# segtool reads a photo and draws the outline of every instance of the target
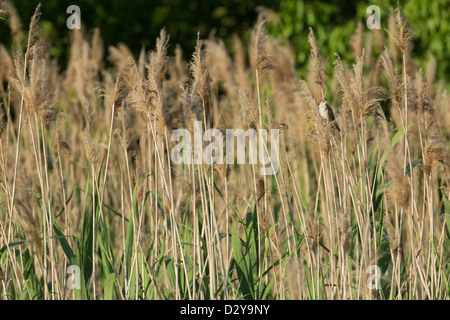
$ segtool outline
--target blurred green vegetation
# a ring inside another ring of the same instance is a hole
[[[137,56],[143,45],[148,49],[153,48],[161,29],[165,27],[170,37],[170,44],[169,53],[173,52],[175,44],[179,43],[183,49],[186,59],[190,57],[195,46],[198,32],[202,38],[207,38],[211,32],[221,39],[231,39],[232,33],[245,34],[248,38],[248,31],[253,25],[258,14],[255,7],[262,6],[278,10],[278,3],[271,0],[248,0],[244,1],[236,0],[210,0],[206,1],[190,0],[133,0],[129,1],[119,0],[12,0],[21,18],[24,30],[27,31],[28,25],[38,3],[42,4],[42,14],[40,22],[52,44],[52,54],[64,63],[68,60],[68,49],[70,42],[70,33],[66,26],[66,21],[69,16],[66,12],[67,7],[71,5],[79,5],[81,12],[82,28],[89,37],[95,27],[99,27],[106,48],[110,45],[115,45],[120,42],[125,43]],[[1,42],[5,43],[8,47],[11,42],[7,23],[2,22],[0,26]]]
[[[272,27],[272,33],[287,39],[296,50],[297,63],[303,68],[306,64],[310,47],[307,40],[308,28],[312,27],[317,38],[323,55],[334,60],[333,53],[338,53],[344,60],[351,61],[350,40],[355,31],[358,21],[363,22],[364,32],[372,32],[366,26],[366,22],[369,16],[366,9],[371,5],[376,5],[380,8],[381,14],[380,21],[382,30],[387,29],[388,25],[389,14],[397,8],[399,2],[395,0],[360,1],[356,0],[342,1],[312,1],[280,0],[279,5],[279,24]],[[408,1],[400,1],[402,15],[407,16],[410,24],[414,29],[413,49],[412,57],[420,66],[425,67],[432,53],[437,62],[437,76],[447,82],[450,72],[450,43],[449,39],[450,29],[450,0],[436,0],[432,1],[420,0],[410,0]]]
[[[21,18],[25,31],[37,4],[42,2],[42,13],[41,24],[52,43],[52,53],[63,64],[67,63],[70,33],[66,27],[66,10],[69,5],[76,4],[81,8],[81,17],[85,32],[89,35],[96,26],[100,28],[105,48],[123,41],[137,55],[143,45],[148,49],[152,48],[161,28],[165,27],[171,37],[169,53],[173,52],[174,44],[179,43],[188,59],[194,48],[197,31],[202,38],[207,38],[211,32],[228,43],[234,33],[239,34],[247,42],[249,38],[249,31],[256,21],[258,6],[263,6],[277,12],[279,22],[268,27],[273,35],[289,40],[296,53],[297,66],[301,72],[305,69],[310,48],[307,41],[308,27],[313,28],[324,56],[334,60],[334,52],[338,53],[344,60],[351,61],[350,39],[354,32],[358,21],[362,21],[366,32],[365,22],[369,16],[366,11],[369,5],[378,5],[381,10],[381,29],[387,28],[389,12],[397,7],[397,0],[381,0],[368,2],[355,0],[344,1],[272,0],[210,0],[206,1],[192,0],[135,0],[131,1],[113,0],[13,0]],[[431,54],[437,59],[437,77],[447,80],[450,72],[450,42],[448,38],[450,31],[450,21],[449,0],[435,0],[431,2],[424,0],[411,0],[401,4],[403,14],[409,17],[409,22],[414,27],[413,58],[424,68]],[[11,41],[7,24],[3,22],[0,26],[1,42],[9,46]]]

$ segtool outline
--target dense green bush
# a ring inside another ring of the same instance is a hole
[[[281,0],[279,7],[279,24],[273,27],[273,33],[281,36],[288,40],[296,48],[297,61],[300,67],[304,66],[307,59],[309,48],[307,41],[308,28],[313,27],[325,57],[332,57],[335,52],[345,59],[351,59],[349,47],[351,37],[355,32],[357,21],[361,21],[364,25],[369,16],[366,8],[371,5],[379,5],[381,12],[381,28],[387,30],[389,15],[398,5],[397,1],[389,0],[381,0],[369,2],[353,0],[340,4],[333,1],[313,1]],[[438,67],[437,76],[441,78],[447,78],[450,71],[450,42],[446,41],[450,32],[450,14],[448,8],[449,0],[438,0],[430,2],[423,0],[412,0],[400,5],[405,16],[409,17],[409,22],[414,28],[413,52],[412,56],[421,66],[425,67],[431,52],[436,59]]]

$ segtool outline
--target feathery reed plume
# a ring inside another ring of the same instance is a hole
[[[138,76],[135,63],[131,56],[129,55],[127,63],[121,70],[115,84],[114,89],[109,99],[109,104],[112,108],[108,142],[105,168],[104,173],[103,186],[100,199],[100,212],[102,212],[104,197],[106,186],[106,181],[108,174],[108,169],[111,150],[111,145],[114,123],[114,117],[118,117],[120,111],[124,112],[124,106],[131,89],[136,89]],[[84,148],[91,153],[93,153],[89,150],[93,149],[88,142],[84,144],[88,146]],[[95,156],[91,154],[91,158]]]
[[[389,124],[386,118],[386,116],[381,107],[379,106],[375,111],[375,119],[379,125],[379,129],[381,132],[381,136],[384,140],[384,144],[385,148],[389,148],[390,147],[391,139],[391,131],[389,127]]]
[[[362,55],[363,50],[364,46],[363,41],[363,25],[361,21],[358,21],[356,29],[354,34],[352,35],[350,44],[351,44],[353,58],[356,60]]]
[[[37,24],[41,15],[40,8],[41,5],[39,4],[36,9],[30,23],[29,33],[26,51],[25,58],[25,62],[20,53],[16,53],[13,58],[15,73],[16,78],[11,79],[17,90],[23,95],[25,94],[26,76],[26,70],[29,66],[30,61],[33,59],[33,55],[35,50],[39,49],[43,46],[43,42],[41,40],[41,30]]]
[[[278,15],[277,17],[277,13],[271,9],[268,8],[263,6],[258,6],[257,5],[256,10],[261,17],[271,23],[275,24],[279,24],[280,21]]]
[[[156,42],[156,51],[150,53],[150,61],[149,68],[152,70],[149,70],[154,82],[159,91],[162,89],[162,85],[165,75],[167,68],[168,63],[167,50],[169,42],[169,37],[164,29],[160,30],[160,35]]]
[[[385,166],[386,172],[391,181],[390,185],[387,189],[387,193],[389,198],[402,207],[406,209],[409,207],[409,197],[410,197],[408,184],[406,177],[402,171],[400,162],[394,153],[394,148],[391,147],[391,131],[385,115],[381,108],[377,108],[375,113],[375,117],[381,128],[381,136],[384,138],[383,145],[387,153],[387,158]]]
[[[31,241],[36,247],[38,252],[41,253],[42,248],[41,239],[38,232],[37,226],[41,224],[32,216],[32,210],[30,207],[30,203],[31,199],[27,196],[24,197],[27,198],[22,200],[17,199],[16,202],[20,209],[21,215],[21,219],[27,241]]]
[[[393,44],[395,44],[402,53],[402,54],[406,54],[409,44],[413,37],[413,29],[408,23],[408,18],[401,15],[400,6],[399,4],[395,11],[395,28],[393,31],[390,23],[389,28],[390,29],[386,29],[389,37]]]
[[[393,59],[390,52],[388,48],[385,47],[385,49],[381,55],[379,59],[379,63],[388,81],[388,87],[389,85],[391,99],[399,106],[401,102],[402,97],[404,90],[402,83],[401,75],[397,74],[394,67],[393,63]]]
[[[278,52],[275,58],[277,67],[273,70],[270,73],[271,82],[274,90],[274,99],[280,108],[277,108],[278,113],[288,122],[288,125],[297,126],[298,122],[298,118],[291,115],[299,113],[299,100],[295,85],[295,60],[291,52],[286,47],[282,46],[278,41],[270,39],[269,44],[271,47],[273,52]],[[299,130],[303,129],[302,126],[298,126]]]
[[[351,80],[352,77],[348,69],[343,63],[340,57],[337,55],[337,60],[334,62],[335,74],[336,79],[339,85],[339,90],[342,95],[343,105],[344,109],[342,110],[345,112],[353,112],[354,107],[353,106],[357,105],[356,98],[352,89],[352,85]]]
[[[30,62],[30,66],[29,77],[23,72],[25,67],[21,56],[17,54],[14,58],[15,72],[18,78],[12,78],[11,82],[15,89],[22,94],[25,102],[27,113],[34,111],[42,122],[45,125],[56,119],[58,112],[53,106],[54,104],[54,92],[49,87],[47,71],[49,69],[48,64],[48,57],[43,56],[43,51],[45,51],[44,43],[35,43],[35,45],[30,52],[33,52],[33,58]]]
[[[270,230],[269,224],[263,203],[259,201],[265,194],[266,192],[265,179],[262,177],[260,177],[257,182],[256,187],[257,185],[257,201],[258,199],[257,207],[257,211],[259,215],[261,225],[267,237],[269,236],[269,228]]]
[[[229,178],[230,172],[230,168],[228,164],[226,164],[226,162],[225,155],[224,158],[223,163],[214,164],[214,170],[217,171],[217,172],[224,181]],[[224,151],[224,155],[227,154]],[[224,147],[225,149],[225,146]]]
[[[33,54],[33,49],[39,41],[40,32],[37,23],[40,16],[40,3],[36,9],[31,21],[30,25],[28,43],[24,61],[22,60],[22,56],[17,53],[14,58],[14,65],[16,69],[16,73],[17,79],[12,78],[12,83],[21,94],[21,101],[20,106],[16,144],[15,160],[13,180],[11,195],[11,200],[9,206],[10,215],[14,209],[14,204],[16,187],[17,171],[19,159],[20,144],[22,127],[22,121],[25,97],[26,71],[28,67],[28,61],[32,60]],[[47,287],[44,292],[47,294]]]
[[[175,170],[176,181],[181,184],[183,206],[187,206],[186,205],[190,199],[192,205],[194,205],[194,199],[195,201],[195,206],[198,207],[201,205],[201,187],[198,173],[198,169],[194,169],[192,175],[187,172],[189,171],[183,171]],[[188,211],[191,212],[191,210]],[[195,195],[195,200],[194,198]]]
[[[266,32],[265,27],[268,21],[261,13],[258,17],[256,24],[252,32],[251,38],[250,59],[250,63],[253,71],[257,71],[262,74],[265,70],[269,70],[274,68],[273,63],[273,58],[271,54],[267,52],[265,47],[265,43],[267,35]]]
[[[316,101],[309,88],[307,84],[304,80],[300,80],[298,83],[300,94],[301,92],[302,96],[309,105],[312,110],[313,110],[316,117],[319,118],[318,110]]]
[[[408,183],[404,174],[401,169],[402,165],[393,152],[393,149],[388,153],[386,167],[386,171],[391,180],[391,184],[387,191],[390,198],[396,203],[405,209],[409,209],[409,198],[410,196]]]
[[[91,48],[90,63],[91,67],[94,72],[99,72],[103,70],[104,66],[103,60],[104,56],[104,47],[102,38],[101,37],[100,30],[97,26],[94,30],[94,31],[91,42]]]
[[[248,96],[248,92],[244,92],[243,90],[239,90],[239,94],[240,116],[240,120],[243,127],[246,130],[250,128],[256,128],[258,121],[258,109],[255,105],[250,103]]]
[[[197,96],[199,97],[204,108],[207,108],[207,103],[210,85],[212,80],[211,78],[205,62],[205,52],[203,48],[204,41],[200,39],[200,36],[198,32],[196,46],[189,67],[191,75],[191,97],[193,98]]]
[[[257,186],[257,198],[258,200],[264,195],[265,191],[265,183],[263,178],[262,177],[258,179]]]
[[[37,23],[38,23],[39,20],[41,15],[41,11],[40,10],[41,4],[39,3],[35,10],[35,12],[32,17],[30,24],[28,39],[26,50],[25,59],[30,62],[33,58],[33,54],[35,46],[40,40],[41,32],[41,30]]]
[[[137,150],[135,155],[133,163],[134,163],[135,167],[133,179],[134,179],[134,185],[136,185],[136,197],[138,201],[138,203],[142,203],[144,199],[145,195],[145,187],[146,185],[144,180],[145,176],[144,172],[142,168],[141,163],[137,155],[140,152]]]
[[[174,51],[175,57],[175,64],[176,74],[176,78],[178,82],[183,83],[185,82],[187,77],[186,74],[186,63],[183,58],[183,54],[181,46],[178,43],[175,48],[175,53]]]
[[[314,216],[313,212],[308,210],[308,214],[306,218],[306,234],[311,242],[311,245],[314,250],[318,250],[320,242],[321,234],[321,228],[319,220],[319,218]]]
[[[114,109],[114,115],[117,116],[121,108],[123,103],[128,96],[131,90],[134,90],[137,85],[135,69],[135,63],[133,57],[129,56],[126,64],[121,69],[117,79],[115,85],[114,89],[110,98],[110,104]]]
[[[24,96],[26,105],[28,112],[34,111],[42,122],[45,125],[55,120],[58,114],[58,110],[53,107],[54,93],[49,87],[46,73],[48,69],[48,59],[42,56],[43,47],[38,48],[37,45],[33,48],[33,59],[31,62],[29,77],[29,83],[25,85]]]
[[[350,224],[350,220],[348,216],[342,208],[340,208],[338,212],[337,223],[339,229],[341,233],[341,244],[345,254],[346,254],[350,251],[351,241]]]
[[[233,69],[233,64],[231,59],[226,50],[225,45],[223,41],[219,40],[211,41],[213,40],[208,40],[205,42],[206,60],[206,64],[211,75],[213,85],[217,85],[217,83],[231,77],[231,73],[229,71]]]
[[[391,251],[393,255],[393,257],[392,257],[394,261],[396,260],[399,253],[401,254],[400,240],[398,234],[399,233],[396,233],[389,216],[386,211],[385,213],[384,211],[383,217],[383,221],[385,226],[387,237]]]
[[[309,88],[307,84],[304,80],[300,80],[298,84],[300,92],[302,97],[309,106],[312,112],[313,116],[311,120],[311,131],[309,135],[316,139],[312,140],[319,145],[319,150],[328,160],[330,155],[331,149],[331,133],[330,126],[326,125],[322,125],[323,121],[319,114],[319,110],[316,101]]]
[[[396,45],[396,43],[393,37],[389,36],[389,34],[393,34],[393,36],[396,32],[396,24],[395,17],[391,9],[389,14],[388,21],[388,34],[389,46],[392,53],[392,55],[394,62],[398,62],[398,49]]]
[[[127,96],[125,96],[125,92],[122,92],[123,100],[127,99],[131,106],[136,112],[145,114],[148,113],[151,105],[151,97],[147,83],[144,78],[139,76],[139,72],[137,67],[133,59],[129,56],[129,63],[126,68],[123,69],[123,72],[130,72],[130,78],[134,78],[138,80],[134,86],[133,85],[133,90],[129,90],[129,87],[123,84],[122,85],[116,82],[116,86],[121,86],[123,85],[128,88],[119,89],[119,92],[126,90]]]
[[[167,127],[166,112],[163,107],[164,103],[163,82],[167,68],[168,63],[167,50],[169,38],[164,29],[162,29],[156,43],[156,51],[150,54],[150,62],[146,67],[148,71],[148,78],[146,82],[148,99],[149,99],[151,111],[150,116],[156,118],[156,131],[164,135]]]
[[[245,70],[246,68],[246,59],[244,51],[244,48],[241,40],[237,34],[233,34],[233,59],[236,64],[241,70]]]
[[[180,100],[182,104],[182,112],[183,116],[181,122],[182,120],[183,127],[187,129],[192,137],[194,136],[194,125],[195,121],[199,121],[203,118],[202,113],[202,108],[197,104],[193,100],[193,99],[187,90],[183,90],[180,96]]]
[[[165,134],[167,127],[166,112],[163,107],[164,105],[164,94],[162,86],[167,67],[168,59],[166,55],[168,43],[168,37],[166,34],[165,30],[161,30],[160,36],[157,40],[156,45],[156,52],[152,52],[150,55],[150,63],[146,66],[148,73],[147,80],[142,85],[138,87],[138,93],[144,100],[149,102],[149,107],[150,107],[148,116],[156,120],[156,129],[158,133]]]
[[[19,53],[17,52],[13,54],[14,76],[10,75],[10,79],[11,84],[18,92],[22,94],[22,97],[24,97],[24,89],[26,80],[25,73],[26,75],[23,56]]]
[[[408,73],[408,69],[411,65],[411,60],[409,57],[412,47],[410,45],[413,35],[412,27],[408,25],[407,18],[401,15],[400,8],[400,4],[397,5],[395,19],[396,25],[396,29],[394,33],[388,31],[389,38],[391,38],[402,54],[402,70],[403,76],[402,83],[404,90],[404,96],[403,100],[404,104],[403,114],[400,113],[402,125],[405,131],[404,142],[404,166],[406,167],[407,159],[411,166],[411,158],[408,135],[408,94],[411,89],[408,85],[409,80]],[[412,169],[411,172],[410,170],[412,179]]]
[[[142,46],[140,51],[138,60],[137,64],[137,68],[139,72],[140,77],[145,77],[145,73],[146,57],[146,51],[144,46]]]
[[[69,92],[73,90],[76,94],[79,102],[76,107],[82,108],[82,101],[87,97],[93,98],[89,95],[91,80],[91,76],[87,67],[92,65],[92,61],[88,60],[89,54],[89,44],[84,39],[82,30],[74,29],[71,33],[71,47],[69,61],[66,74],[65,83],[64,82],[65,91]],[[75,113],[76,117],[81,115],[79,113]],[[79,120],[83,120],[80,117]]]
[[[430,137],[428,137],[424,153],[424,158],[423,169],[426,175],[429,175],[431,172],[431,168],[441,163],[446,163],[449,158],[444,145],[441,140],[440,133],[435,133]]]
[[[309,62],[310,62],[310,69],[313,75],[314,83],[318,85],[321,91],[322,98],[325,98],[327,91],[327,82],[328,76],[326,72],[326,66],[327,62],[321,55],[320,49],[319,47],[312,28],[310,30],[308,37],[308,42],[310,43],[311,47]]]
[[[282,122],[278,122],[280,121],[276,120],[275,115],[271,112],[269,103],[269,99],[267,99],[266,102],[267,106],[266,108],[266,112],[268,120],[268,128],[270,133],[270,130],[279,130],[280,132],[281,133],[289,129],[288,125]]]
[[[84,127],[82,138],[85,151],[88,161],[92,164],[96,162],[96,150],[94,142],[92,138],[92,125],[93,117],[90,110],[89,105],[89,100],[85,99],[84,104],[84,108],[83,108],[85,120],[85,129]]]
[[[383,88],[378,86],[372,87],[365,89],[363,77],[363,68],[365,52],[363,48],[362,54],[357,60],[357,62],[354,66],[355,78],[353,82],[353,86],[354,94],[357,98],[359,109],[359,113],[364,119],[368,114],[373,114],[377,107],[380,102],[386,100],[386,90]]]
[[[167,127],[166,115],[163,107],[164,103],[163,88],[163,82],[167,68],[168,60],[166,56],[168,41],[168,37],[164,29],[160,31],[160,36],[157,40],[156,51],[150,54],[150,62],[146,65],[147,73],[147,79],[141,77],[136,64],[133,59],[129,64],[130,78],[133,85],[130,90],[129,101],[132,107],[139,113],[143,113],[147,116],[149,121],[156,121],[155,133],[165,135]]]
[[[132,53],[128,46],[123,43],[119,43],[118,42],[117,47],[111,46],[108,47],[109,53],[108,60],[109,60],[114,64],[116,68],[116,72],[120,72],[120,71],[128,62],[130,56],[132,56]]]
[[[343,108],[344,114],[348,114],[351,116],[348,120],[350,123],[350,127],[356,130],[351,133],[355,138],[359,136],[360,127],[367,116],[375,112],[380,101],[385,100],[386,91],[381,87],[376,86],[376,87],[365,88],[363,76],[363,70],[365,51],[363,48],[361,57],[358,57],[356,63],[353,65],[354,75],[351,75],[347,68],[343,64],[339,56],[335,63],[335,68],[336,78],[339,84],[339,89],[343,97]]]
[[[128,110],[126,110],[126,105],[125,101],[122,102],[122,106],[120,109],[119,116],[121,124],[121,128],[120,129],[116,129],[115,133],[119,138],[120,143],[123,149],[127,152],[128,152],[131,146],[132,142],[132,138],[130,134],[130,131],[131,125],[129,117]]]
[[[416,105],[416,111],[418,119],[422,120],[424,128],[424,134],[427,135],[428,131],[433,128],[433,126],[435,123],[435,109],[432,101],[430,97],[427,78],[424,77],[423,71],[424,70],[420,69],[417,76]]]

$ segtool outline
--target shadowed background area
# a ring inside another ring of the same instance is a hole
[[[314,28],[325,56],[330,57],[336,52],[345,60],[351,61],[351,55],[346,49],[357,26],[357,21],[365,22],[369,16],[366,11],[369,5],[378,5],[381,10],[381,29],[388,29],[388,15],[397,5],[397,1],[385,0],[368,2],[355,0],[346,1],[344,6],[335,1],[259,0],[240,1],[236,0],[212,0],[208,1],[190,0],[160,0],[156,1],[142,0],[127,1],[115,0],[16,0],[12,1],[18,12],[23,26],[27,25],[38,3],[42,3],[42,26],[52,42],[52,54],[57,57],[61,66],[66,65],[68,61],[69,33],[66,27],[66,8],[73,4],[80,6],[84,31],[91,35],[94,27],[99,27],[106,48],[123,41],[137,57],[142,47],[151,48],[161,29],[165,28],[170,37],[169,53],[173,53],[176,44],[181,44],[185,58],[189,57],[196,44],[191,35],[200,32],[202,39],[212,35],[224,40],[227,47],[231,47],[232,35],[237,33],[244,41],[248,41],[250,35],[249,31],[255,22],[259,6],[272,10],[277,17],[268,28],[271,35],[289,40],[296,55],[296,61],[300,71],[304,71],[306,64],[309,47],[306,38],[309,26]],[[447,78],[450,71],[450,42],[444,40],[450,32],[450,14],[447,8],[448,0],[438,0],[430,3],[424,0],[413,0],[402,4],[404,12],[414,27],[413,57],[421,66],[425,66],[433,54],[438,66],[437,71],[437,78]],[[0,23],[1,42],[8,46],[11,41],[6,23]]]

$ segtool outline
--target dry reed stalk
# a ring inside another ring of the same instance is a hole
[[[323,176],[325,201],[327,205],[324,208],[325,213],[323,219],[328,222],[328,240],[333,247],[333,242],[330,209],[329,205],[335,204],[335,200],[332,174],[331,169],[331,160],[330,153],[332,149],[332,140],[336,141],[341,140],[333,129],[338,127],[336,123],[332,126],[325,122],[319,114],[319,109],[316,102],[320,99],[314,97],[310,92],[305,83],[303,83],[301,89],[303,95],[310,106],[314,115],[313,122],[315,129],[313,132],[318,142],[319,146],[321,162],[321,176]],[[325,98],[327,93],[327,79],[326,66],[327,62],[322,56],[317,41],[311,28],[308,37],[311,48],[309,60],[311,77],[317,94],[321,96],[320,100]],[[330,255],[332,268],[335,268],[334,257]],[[316,204],[317,202],[320,188],[318,190]],[[316,264],[317,268],[320,266]]]
[[[24,102],[26,105],[26,109],[29,120],[31,130],[30,131],[35,153],[36,162],[42,196],[44,219],[43,217],[44,240],[44,281],[46,281],[47,275],[47,258],[50,262],[51,276],[51,282],[55,284],[56,278],[53,244],[53,228],[51,208],[49,180],[46,147],[43,148],[43,154],[44,164],[42,164],[40,152],[40,140],[37,145],[33,132],[32,123],[30,117],[32,113],[34,116],[37,136],[41,135],[43,145],[45,145],[45,139],[44,126],[52,121],[56,118],[58,111],[52,106],[53,94],[50,89],[49,91],[46,72],[48,67],[47,50],[41,39],[41,31],[37,23],[40,16],[40,5],[39,3],[31,20],[27,48],[23,64],[20,55],[16,57],[15,66],[21,69],[16,71],[18,79],[13,79],[13,83],[22,96],[19,120],[18,145],[16,151],[16,166],[14,176],[11,204],[11,213],[13,209],[16,185],[17,167],[17,161],[19,153],[19,143],[21,127],[21,121]],[[51,293],[52,299],[58,294],[58,289]],[[47,257],[47,241],[50,246],[50,253]],[[47,287],[45,287],[45,297],[48,297],[49,292]],[[27,70],[29,64],[29,76],[27,77]],[[44,185],[44,178],[46,182]]]
[[[111,113],[111,118],[109,130],[109,136],[107,150],[106,160],[104,168],[103,186],[101,192],[99,205],[100,211],[100,216],[103,217],[103,208],[104,198],[106,186],[106,182],[108,174],[109,165],[111,150],[111,143],[112,139],[114,122],[114,118],[118,113],[123,106],[123,104],[129,93],[130,89],[127,85],[127,78],[129,83],[132,76],[133,61],[131,57],[129,57],[128,63],[123,67],[116,81],[115,86],[110,98],[110,104],[112,108]],[[88,148],[89,151],[93,148]],[[93,158],[92,154],[90,157]]]
[[[251,45],[249,53],[251,70],[254,72],[256,80],[256,90],[259,119],[258,128],[259,136],[259,140],[264,146],[263,152],[268,156],[268,147],[262,135],[262,129],[264,129],[263,122],[263,116],[261,98],[261,84],[260,79],[266,71],[272,70],[275,68],[274,63],[273,53],[269,51],[271,46],[268,46],[267,33],[265,29],[266,25],[268,22],[267,18],[264,14],[264,12],[260,12],[258,16],[256,24],[252,31],[251,40]],[[268,212],[268,198],[266,193],[264,193],[264,207],[263,211],[264,213]],[[257,196],[257,189],[256,178],[254,175],[254,181],[255,199]],[[286,220],[286,212],[284,202],[282,202],[283,214]],[[280,255],[279,251],[272,243],[274,250]],[[258,275],[261,276],[261,267],[259,264]],[[283,270],[279,268],[281,278],[283,275]],[[277,233],[275,232],[277,244],[279,243]],[[279,183],[275,173],[276,183],[279,187]],[[263,178],[264,182],[266,186],[266,178],[265,174]],[[258,238],[259,243],[259,247],[261,247],[260,238]],[[258,230],[260,224],[258,221]],[[273,171],[273,165],[271,162],[272,169]],[[288,234],[288,242],[290,242],[289,238]],[[290,249],[290,243],[289,244],[289,251]]]
[[[36,9],[32,17],[30,24],[28,37],[27,48],[23,64],[20,56],[15,57],[15,61],[16,73],[17,79],[12,79],[14,84],[21,93],[21,99],[19,115],[18,127],[17,140],[15,162],[14,168],[14,172],[11,195],[10,208],[9,210],[10,214],[10,218],[12,215],[15,195],[17,172],[18,161],[19,157],[20,138],[22,129],[22,120],[23,110],[25,99],[25,91],[26,71],[28,66],[28,62],[31,57],[32,60],[33,47],[36,43],[38,36],[38,28],[37,23],[39,19],[41,14],[40,9],[40,3]],[[10,232],[8,232],[8,240],[10,237]]]
[[[413,36],[413,28],[408,23],[408,18],[401,15],[400,5],[397,6],[395,17],[395,30],[386,30],[391,41],[402,53],[403,75],[402,85],[404,90],[404,104],[403,127],[405,131],[404,148],[404,167],[406,167],[408,160],[408,164],[411,168],[412,163],[408,138],[408,87],[407,64],[407,58]],[[413,183],[413,170],[410,170],[411,192],[414,188]]]
[[[210,118],[210,109],[208,100],[210,87],[212,80],[208,68],[207,69],[205,58],[206,60],[205,50],[203,49],[204,43],[199,37],[199,34],[197,34],[197,40],[195,50],[193,54],[192,59],[189,65],[190,75],[191,73],[190,92],[191,98],[194,104],[201,105],[201,113],[203,117],[204,126],[204,130],[211,125],[212,122]]]

